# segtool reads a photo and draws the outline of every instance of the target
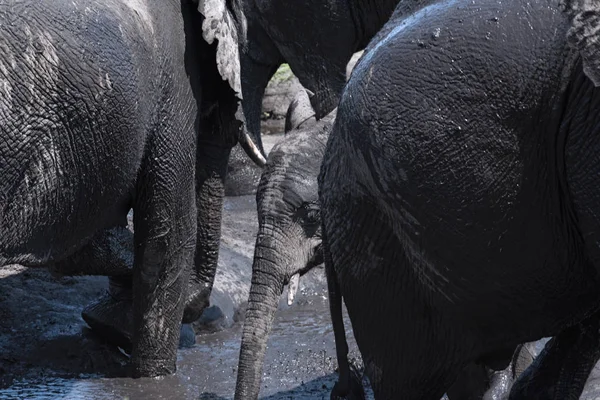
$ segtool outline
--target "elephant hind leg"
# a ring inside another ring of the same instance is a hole
[[[541,353],[516,381],[511,390],[509,400],[515,400],[525,399],[530,400],[562,400],[579,399],[589,375],[600,357],[600,311],[580,323],[565,330],[550,340],[546,345]]]
[[[84,308],[81,314],[82,318],[93,331],[101,335],[103,339],[110,343],[120,347],[127,352],[131,352],[132,325],[133,321],[132,298],[133,293],[132,288],[131,276],[124,277],[109,277],[109,289],[105,295],[100,299]]]
[[[147,145],[148,151],[137,179],[134,214],[133,318],[132,352],[130,361],[133,377],[165,375],[176,371],[176,355],[187,292],[187,287],[194,256],[196,241],[196,221],[194,164],[196,148],[194,135],[173,129],[157,132]]]
[[[351,384],[350,368],[347,363],[347,346],[342,322],[341,301],[342,296],[352,323],[353,333],[365,364],[365,370],[377,399],[428,400],[439,400],[456,379],[465,363],[469,361],[475,350],[471,336],[447,314],[432,307],[426,289],[415,277],[413,272],[419,269],[407,255],[403,248],[404,244],[396,235],[384,217],[373,213],[371,207],[359,207],[346,211],[341,215],[324,213],[323,236],[324,254],[329,291],[329,298],[338,359],[340,366],[340,377],[337,387],[348,392]],[[360,227],[361,234],[338,227],[339,231],[328,229],[328,221],[352,221],[352,227]],[[321,203],[324,210],[328,210],[328,198],[321,192]]]
[[[467,365],[453,384],[446,392],[449,400],[480,400],[484,395],[490,386],[490,375],[488,369],[483,364],[471,362]]]
[[[350,364],[348,360],[348,347],[342,311],[342,296],[333,265],[332,259],[329,253],[326,243],[326,235],[323,234],[324,260],[328,286],[330,311],[335,339],[336,349],[336,353],[339,369],[339,377],[331,392],[331,400],[354,399],[360,400],[365,399],[365,395],[360,378],[357,372]]]

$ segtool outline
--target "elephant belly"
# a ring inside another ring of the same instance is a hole
[[[119,148],[101,147],[97,134],[82,132],[68,132],[58,129],[47,136],[42,135],[26,140],[28,145],[21,148],[18,154],[13,154],[20,162],[15,171],[4,167],[0,176],[1,203],[0,216],[2,223],[0,230],[0,259],[33,265],[59,260],[63,255],[77,248],[99,229],[116,225],[118,218],[122,224],[128,209],[140,159],[139,154],[123,151],[132,147]],[[73,140],[73,136],[81,136],[84,141]],[[0,163],[9,164],[5,158]],[[98,146],[93,149],[91,142]]]

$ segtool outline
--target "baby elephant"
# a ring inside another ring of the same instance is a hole
[[[335,117],[335,110],[317,123],[307,93],[302,90],[290,105],[286,118],[286,137],[271,150],[257,190],[257,206],[259,225],[254,255],[252,279],[240,355],[235,399],[256,399],[259,393],[263,362],[268,336],[270,332],[279,300],[285,285],[289,283],[288,304],[292,303],[299,284],[299,277],[322,262],[320,227],[321,222],[318,201],[317,178],[326,142]]]

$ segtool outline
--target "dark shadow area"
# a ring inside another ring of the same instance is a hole
[[[127,359],[116,347],[104,342],[87,328],[80,316],[83,307],[96,299],[106,287],[106,278],[98,277],[73,277],[55,278],[45,269],[27,269],[13,264],[0,270],[0,390],[5,389],[18,380],[43,380],[48,377],[71,378],[84,378],[89,374],[107,377],[124,376]]]

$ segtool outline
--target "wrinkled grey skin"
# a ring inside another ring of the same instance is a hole
[[[256,190],[263,170],[249,159],[240,147],[233,147],[228,167],[225,191],[225,196],[238,196],[256,193]],[[307,93],[303,90],[299,91],[303,99],[299,103],[297,98],[289,104],[284,128],[285,132],[289,132],[300,125],[302,121],[291,121],[289,117],[306,119],[309,114],[315,121],[315,113],[311,105]],[[294,107],[299,107],[303,110],[295,110]],[[290,114],[293,109],[294,111]]]
[[[105,274],[115,272],[113,264],[99,269],[108,252],[112,256],[115,232],[108,229],[125,226],[128,209],[134,209],[133,309],[131,366],[133,376],[156,376],[174,372],[180,324],[182,320],[193,257],[205,257],[205,236],[214,235],[213,222],[221,213],[211,214],[215,188],[206,189],[210,180],[219,180],[216,171],[224,171],[229,149],[240,139],[240,122],[233,118],[239,101],[229,83],[239,91],[239,75],[227,62],[235,48],[223,49],[220,44],[238,42],[238,26],[243,27],[240,5],[234,2],[218,9],[228,13],[210,17],[228,26],[213,24],[203,33],[207,36],[220,28],[221,40],[210,45],[203,39],[202,19],[195,4],[185,1],[156,2],[152,0],[56,1],[51,4],[35,0],[3,4],[0,16],[3,29],[0,35],[2,80],[0,146],[0,266],[16,262],[28,266],[55,264],[55,272],[74,271]],[[197,270],[192,269],[192,300],[205,288]]]
[[[317,177],[325,147],[335,116],[335,111],[317,122],[306,91],[300,91],[290,105],[286,117],[286,137],[272,149],[262,176],[257,196],[259,223],[253,266],[253,274],[245,320],[239,360],[235,399],[256,399],[259,394],[265,351],[280,297],[288,284],[288,304],[293,301],[292,287],[298,288],[298,281],[290,282],[291,277],[298,274],[298,278],[322,262],[322,245],[320,231],[320,208],[317,201],[318,196]],[[448,391],[449,400],[481,400],[483,395],[492,385],[493,393],[487,393],[487,400],[501,400],[507,395],[516,373],[520,373],[531,363],[531,359],[523,356],[519,345],[516,352],[517,358],[503,371],[494,374],[483,365],[473,363],[466,368],[457,381]]]
[[[336,107],[346,80],[346,66],[354,53],[364,48],[388,19],[399,2],[404,14],[409,14],[434,0],[334,0],[330,1],[314,0],[244,0],[244,9],[248,23],[248,45],[241,54],[242,90],[244,94],[243,108],[250,136],[264,155],[260,134],[260,120],[262,101],[266,87],[271,77],[282,63],[287,63],[300,82],[310,93],[310,100],[318,121]]]
[[[306,92],[301,91],[290,105],[285,125],[292,129],[271,151],[262,175],[256,196],[259,225],[256,241],[248,306],[246,312],[236,387],[235,399],[254,399],[258,396],[263,361],[268,337],[270,333],[278,302],[284,287],[295,274],[302,275],[313,267],[322,263],[317,182],[317,177],[326,141],[335,117],[335,111],[318,122],[314,118]]]
[[[513,345],[552,336],[560,338],[556,346],[547,347],[550,356],[541,356],[551,367],[542,369],[543,363],[533,363],[531,371],[543,383],[549,376],[560,380],[532,397],[513,391],[511,398],[571,399],[579,397],[591,362],[577,363],[576,350],[597,348],[598,327],[600,247],[600,179],[598,159],[600,152],[600,94],[591,78],[599,76],[586,46],[598,43],[599,33],[594,24],[581,29],[590,39],[575,46],[567,36],[577,21],[592,21],[597,8],[575,20],[555,0],[458,2],[450,0],[426,8],[404,21],[393,17],[368,47],[345,87],[319,175],[319,198],[322,209],[324,256],[340,374],[331,398],[360,398],[360,382],[351,377],[341,308],[344,299],[372,387],[378,399],[438,400],[457,375],[458,367],[474,361],[500,365]]]
[[[186,52],[192,84],[196,89],[199,112],[195,119],[194,126],[198,133],[198,143],[196,155],[196,187],[197,233],[195,257],[188,288],[188,296],[182,322],[190,323],[198,319],[208,305],[218,262],[224,185],[231,148],[238,142],[254,161],[259,154],[251,152],[257,148],[244,132],[240,98],[241,94],[238,44],[244,44],[238,39],[245,38],[245,18],[238,0],[227,1],[228,7],[224,9],[222,0],[203,0],[199,2],[182,0],[181,5],[185,18],[186,36],[190,50]],[[108,275],[110,283],[108,293],[83,311],[83,318],[95,331],[121,347],[128,348],[131,340],[132,324],[128,316],[131,294],[131,271],[118,254],[126,251],[117,247],[116,254],[108,254],[104,249],[111,240],[109,232],[102,232],[80,256],[65,261],[55,269],[65,274],[81,274],[81,264],[89,264],[94,273]],[[197,12],[196,8],[209,14],[205,17]]]

